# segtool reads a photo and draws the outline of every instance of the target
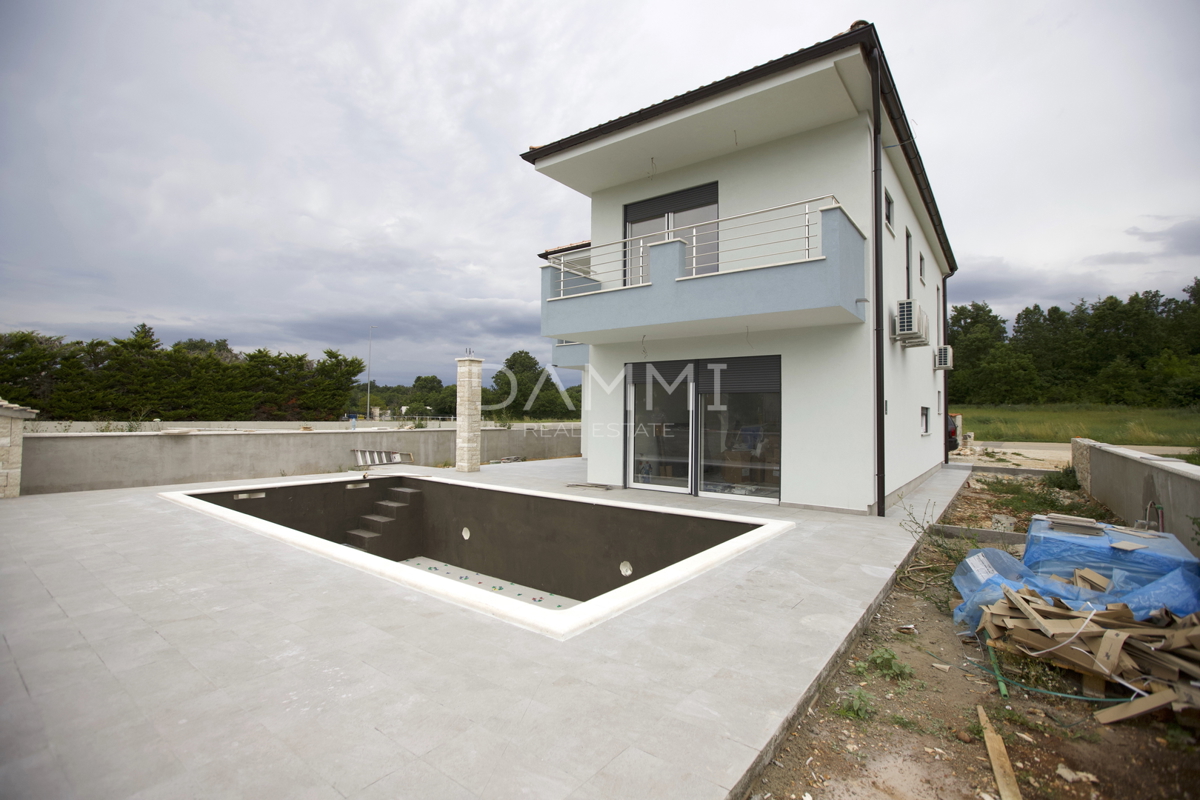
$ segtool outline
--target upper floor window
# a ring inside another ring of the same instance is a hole
[[[625,205],[626,252],[625,283],[630,284],[644,283],[648,278],[648,245],[669,239],[682,239],[686,244],[685,275],[701,275],[718,271],[719,250],[717,225],[718,213],[718,185],[716,182]]]
[[[925,283],[926,276],[925,263],[925,258],[923,254],[919,254],[919,276],[921,281],[924,286]]]
[[[885,217],[886,223],[890,226],[894,226],[894,202],[890,194],[885,190],[884,195]]]

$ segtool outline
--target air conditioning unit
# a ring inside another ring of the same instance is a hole
[[[951,346],[947,345],[943,345],[935,348],[934,353],[934,370],[953,370],[953,354]]]
[[[904,347],[923,346],[928,344],[928,316],[920,309],[919,304],[914,300],[909,299],[898,301],[895,315],[893,319],[893,340],[901,342]]]
[[[910,299],[898,301],[894,322],[893,338],[900,340],[919,337],[919,320],[921,311],[917,302]]]

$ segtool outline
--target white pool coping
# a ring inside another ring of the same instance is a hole
[[[464,487],[663,514],[722,520],[755,525],[754,529],[609,592],[567,609],[555,610],[533,606],[478,588],[449,582],[427,572],[199,499],[206,494],[251,491],[311,484],[362,482],[361,475],[345,477],[249,484],[206,490],[163,492],[158,495],[167,500],[366,573],[375,575],[415,590],[560,641],[567,640],[673,588],[795,527],[794,522],[748,516],[703,512],[599,499],[582,499],[577,495],[561,494],[521,488],[496,486],[425,475],[403,475],[411,478]]]

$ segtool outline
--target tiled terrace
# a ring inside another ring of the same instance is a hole
[[[808,701],[816,680],[883,592],[914,544],[896,509],[884,519],[622,490],[565,487],[585,479],[581,458],[486,467],[472,478],[482,483],[793,520],[796,528],[597,627],[562,642],[523,630],[160,499],[162,487],[23,497],[0,502],[0,792],[3,798],[490,798],[726,798],[747,788],[740,782],[793,713]],[[947,468],[907,499],[919,510],[931,499],[940,513],[969,472]]]

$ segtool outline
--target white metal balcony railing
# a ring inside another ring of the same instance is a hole
[[[551,298],[560,298],[603,290],[641,285],[650,282],[649,245],[675,239],[685,242],[682,274],[660,277],[681,278],[739,269],[787,264],[816,257],[821,254],[820,229],[820,209],[839,204],[834,195],[824,196],[638,237],[629,238],[552,255],[547,258],[556,271],[552,284]]]

